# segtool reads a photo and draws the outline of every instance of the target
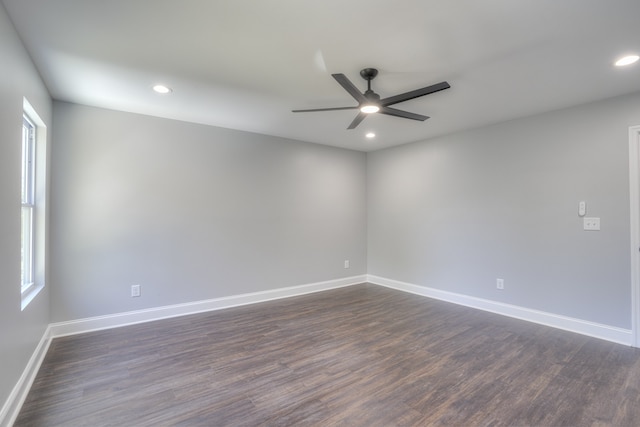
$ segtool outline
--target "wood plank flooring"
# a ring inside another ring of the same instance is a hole
[[[529,425],[542,426],[640,425],[640,350],[368,284],[364,284],[310,295],[97,332],[54,339],[15,426],[421,426],[430,425],[511,426]]]

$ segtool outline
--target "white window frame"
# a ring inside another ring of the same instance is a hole
[[[35,264],[34,259],[35,253],[34,249],[35,243],[35,216],[36,206],[35,201],[36,155],[36,136],[37,128],[33,122],[25,112],[23,115],[22,138],[22,158],[21,167],[22,171],[21,188],[21,294],[29,293],[35,282]]]
[[[28,241],[26,246],[21,237],[21,308],[23,311],[45,286],[46,225],[47,221],[46,209],[47,193],[47,166],[48,162],[47,137],[47,127],[26,98],[23,101],[23,128],[30,128],[29,134],[23,134],[23,145],[28,145],[28,149],[23,148],[22,157],[23,178],[22,207],[23,212],[31,211],[27,217],[29,232]],[[27,257],[26,276],[24,266],[24,250],[29,252]],[[25,226],[21,221],[21,229]],[[24,238],[24,230],[20,235]],[[24,212],[20,217],[24,219]],[[28,137],[28,141],[24,139]]]

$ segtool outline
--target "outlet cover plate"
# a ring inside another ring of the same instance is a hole
[[[141,291],[140,287],[141,288],[139,284],[137,284],[131,286],[131,297],[140,297]]]
[[[583,229],[586,231],[600,231],[600,218],[594,217],[584,217],[583,220]]]

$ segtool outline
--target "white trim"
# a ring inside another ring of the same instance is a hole
[[[640,237],[640,126],[629,127],[629,172],[630,194],[630,222],[631,260],[631,295],[633,346],[640,347]]]
[[[47,352],[51,341],[50,326],[45,331],[21,376],[0,411],[0,425],[5,426],[9,426],[13,425],[25,400]]]
[[[398,290],[473,308],[556,328],[625,345],[632,345],[633,339],[631,330],[624,329],[554,314],[484,299],[416,285],[367,274],[367,282]]]
[[[364,275],[350,277],[303,285],[212,299],[152,308],[70,321],[50,324],[52,338],[123,326],[186,315],[217,310],[296,296],[364,283],[368,277]]]

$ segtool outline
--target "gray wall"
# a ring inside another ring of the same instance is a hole
[[[366,157],[364,153],[254,134],[59,102],[54,103],[54,138],[56,146],[52,154],[51,252],[52,318],[54,322],[311,283],[366,273]],[[142,297],[130,298],[130,285],[142,284]],[[351,261],[351,269],[343,269],[346,258]]]
[[[628,127],[640,124],[640,95],[632,95],[522,119],[422,142],[370,153],[368,157],[368,273],[387,278],[623,328],[631,329],[628,140]],[[587,201],[588,216],[600,217],[602,230],[598,232],[584,232],[577,211],[580,200]],[[496,290],[496,277],[505,279],[505,290]]]
[[[0,408],[4,404],[27,364],[44,332],[49,321],[49,293],[47,287],[21,312],[20,275],[20,230],[21,216],[20,212],[21,164],[21,136],[23,105],[23,97],[27,98],[48,127],[51,122],[51,101],[47,91],[21,43],[3,7],[0,3],[0,65],[2,78],[0,78]]]
[[[383,277],[630,329],[628,143],[628,126],[640,124],[640,93],[372,153],[361,153],[260,135],[57,102],[53,108],[48,94],[0,4],[0,59],[3,77],[0,82],[0,397],[4,403],[49,323],[309,283],[368,273]],[[23,96],[27,97],[53,133],[51,172],[49,277],[44,291],[24,310],[20,312],[20,193],[20,126]],[[576,211],[579,200],[587,200],[589,216],[602,217],[602,232],[584,232]],[[130,285],[142,284],[142,298],[129,297]],[[495,290],[495,278],[505,278],[505,291]],[[352,262],[349,271],[342,268],[345,258]]]

